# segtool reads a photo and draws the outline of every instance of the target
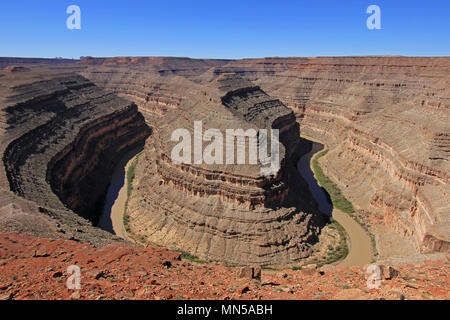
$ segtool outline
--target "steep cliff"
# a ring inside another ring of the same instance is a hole
[[[365,58],[343,58],[293,59],[272,59],[236,62],[232,67],[244,72],[249,69],[248,78],[257,78],[257,83],[272,95],[278,97],[293,109],[301,126],[303,134],[328,144],[330,151],[320,162],[326,174],[333,179],[358,209],[375,212],[382,212],[386,225],[410,241],[420,251],[450,251],[450,169],[449,165],[450,143],[450,93],[448,85],[450,74],[450,58],[438,58],[369,57]],[[223,72],[231,71],[226,67]]]
[[[42,232],[14,214],[15,200],[16,196],[8,195],[10,190],[16,195],[25,198],[33,209],[28,212],[33,219],[50,223],[59,236],[100,243],[116,239],[111,234],[99,231],[91,226],[96,223],[101,211],[104,197],[114,165],[123,154],[143,143],[150,132],[136,106],[132,103],[103,91],[83,77],[70,73],[53,72],[46,70],[32,70],[17,74],[10,72],[1,73],[0,79],[2,123],[1,151],[4,167],[1,178],[1,188],[11,200],[5,202],[1,222],[2,227],[7,230],[10,224],[22,224],[22,228],[33,230],[38,234]],[[90,223],[80,217],[88,219]]]

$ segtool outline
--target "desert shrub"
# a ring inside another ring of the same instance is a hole
[[[318,159],[326,154],[329,150],[323,150],[315,155],[312,160],[312,167],[315,177],[318,181],[320,185],[325,189],[330,196],[333,206],[338,209],[344,212],[349,213],[353,213],[354,211],[353,205],[345,198],[338,186],[325,175],[323,171],[318,162]]]

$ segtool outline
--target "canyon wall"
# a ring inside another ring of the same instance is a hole
[[[450,62],[450,58],[358,57],[342,58],[274,59],[236,61],[223,68],[216,68],[215,74],[237,70],[248,78],[253,79],[270,94],[279,98],[294,110],[304,135],[326,143],[331,150],[320,162],[326,174],[335,182],[358,209],[383,213],[386,225],[413,243],[419,252],[436,251],[448,252],[450,237],[450,178],[449,174],[450,134]]]
[[[200,60],[181,58],[123,58],[89,59],[76,62],[55,64],[51,61],[32,61],[34,66],[41,64],[53,69],[74,70],[103,88],[134,101],[150,123],[156,125],[162,116],[180,107],[193,92],[194,85],[206,85],[224,73],[235,73],[248,80],[293,110],[302,134],[327,144],[330,151],[319,161],[325,172],[341,189],[346,197],[352,201],[357,210],[382,216],[387,227],[394,230],[421,252],[434,251],[448,252],[450,237],[449,155],[450,149],[449,106],[450,57],[420,58],[393,56],[368,57],[273,58],[233,60]],[[28,66],[31,61],[21,60],[14,63]],[[208,94],[199,90],[197,95]]]
[[[0,226],[8,231],[12,228],[38,234],[70,238],[101,244],[119,240],[111,234],[97,230],[91,225],[96,223],[103,206],[104,198],[114,166],[126,152],[143,144],[150,131],[135,104],[100,89],[82,76],[71,73],[43,70],[32,70],[9,68],[7,72],[0,72],[0,88],[2,123],[1,153],[4,167],[1,177],[2,196],[4,197]],[[19,218],[18,210],[27,215],[27,219]],[[22,210],[20,203],[29,206]],[[18,196],[25,200],[17,200]]]
[[[150,61],[142,61],[141,69],[160,70],[150,75],[139,75],[133,64],[125,63],[112,58],[108,62],[111,82],[85,64],[82,73],[93,81],[133,100],[143,109],[162,114],[161,109],[175,108],[183,99],[176,95],[179,78],[184,77],[196,83],[206,83],[225,73],[234,73],[253,82],[275,98],[279,99],[293,110],[301,129],[301,134],[327,144],[331,151],[319,161],[325,172],[341,189],[359,210],[382,214],[386,225],[412,243],[420,252],[449,250],[450,232],[450,217],[449,156],[450,150],[449,105],[450,58],[416,58],[393,56],[379,57],[268,58],[262,59],[247,59],[224,62],[210,61],[215,65],[208,68],[190,68],[190,61],[173,62],[176,58],[165,58],[163,67]],[[141,94],[150,97],[147,101],[135,97],[136,93],[128,90],[114,79],[121,79],[121,83],[147,83],[147,87],[140,87]],[[122,71],[126,65],[127,75]],[[158,84],[151,88],[150,82]],[[168,68],[167,64],[179,67]]]

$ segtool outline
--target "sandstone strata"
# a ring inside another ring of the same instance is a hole
[[[0,73],[1,132],[0,149],[2,155],[3,167],[0,174],[1,201],[0,230],[26,232],[44,236],[70,238],[100,244],[116,240],[112,235],[92,227],[97,221],[113,167],[121,156],[144,141],[149,132],[142,115],[138,113],[136,105],[102,90],[81,76],[71,73],[54,72],[47,70],[24,71],[19,73]]]
[[[317,210],[305,184],[295,169],[295,160],[308,147],[300,142],[298,125],[293,113],[278,100],[271,98],[257,86],[234,75],[224,75],[205,85],[190,84],[192,95],[188,95],[176,109],[170,110],[160,118],[146,144],[144,155],[140,157],[136,172],[136,179],[128,208],[131,232],[145,241],[188,252],[204,259],[240,264],[290,264],[311,255],[311,246],[316,240],[324,219]],[[171,151],[176,143],[171,141],[171,133],[178,128],[184,128],[193,133],[193,124],[195,120],[204,122],[203,132],[212,127],[218,129],[225,134],[226,129],[266,129],[275,128],[280,130],[280,156],[281,168],[272,176],[261,175],[261,164],[250,164],[247,157],[246,164],[175,164],[171,158]]]
[[[449,187],[449,87],[450,61],[448,57],[434,58],[387,57],[268,58],[264,59],[224,60],[198,60],[182,58],[126,58],[90,59],[80,61],[1,58],[0,67],[11,65],[37,66],[44,65],[51,68],[77,71],[98,85],[134,101],[145,114],[150,123],[156,125],[160,116],[182,105],[185,96],[189,96],[192,84],[207,84],[224,73],[237,73],[292,109],[301,127],[302,134],[326,143],[331,151],[319,161],[327,175],[334,180],[358,210],[382,216],[386,225],[414,245],[418,251],[449,251],[449,216],[450,212]]]
[[[159,101],[170,102],[177,89],[168,90],[175,78],[185,77],[198,83],[206,83],[225,73],[236,73],[244,78],[252,81],[272,96],[279,99],[294,111],[303,135],[311,137],[327,144],[331,151],[319,161],[327,175],[334,180],[358,210],[383,215],[385,224],[415,246],[418,251],[448,251],[450,238],[449,158],[450,148],[449,90],[450,58],[439,58],[393,57],[302,58],[281,58],[251,59],[232,61],[210,61],[216,65],[209,68],[189,68],[191,62],[178,60],[171,58],[162,59],[156,64],[148,60],[139,67],[157,71],[158,78],[157,83],[166,82],[164,90],[143,90],[149,94],[161,94]],[[132,65],[113,58],[108,61],[114,78],[132,82],[143,82],[148,75],[139,76],[135,70],[129,75],[122,73],[122,67],[134,69]],[[81,72],[102,86],[115,90],[119,88],[115,81],[102,82],[105,77],[86,66]],[[157,105],[144,105],[143,109],[159,112]],[[170,69],[167,65],[179,66]]]
[[[385,224],[413,243],[419,251],[448,251],[450,240],[450,170],[449,162],[450,146],[450,93],[448,85],[450,73],[449,58],[431,58],[427,59],[394,57],[368,58],[329,58],[286,61],[281,71],[277,59],[268,60],[264,67],[255,67],[261,73],[257,82],[271,94],[278,97],[294,110],[304,134],[327,143],[331,151],[320,161],[327,175],[337,182],[347,197],[360,209],[383,213]],[[276,76],[266,76],[268,69],[272,69]]]

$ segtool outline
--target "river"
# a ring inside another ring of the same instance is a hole
[[[123,218],[126,200],[127,198],[126,175],[126,170],[137,154],[142,151],[142,147],[131,151],[126,154],[117,165],[112,176],[110,185],[108,189],[102,214],[97,225],[100,228],[108,231],[118,236],[127,240],[131,240],[128,236],[123,223]]]
[[[325,191],[318,183],[311,168],[311,159],[315,154],[323,149],[323,145],[313,141],[313,146],[311,151],[300,158],[297,164],[298,170],[307,183],[312,194],[318,205],[320,211],[325,214],[332,217],[346,230],[348,237],[348,242],[349,252],[345,259],[339,262],[338,265],[343,266],[364,266],[371,263],[372,257],[372,243],[370,237],[364,229],[352,218],[348,214],[334,208],[328,199],[329,198]]]

